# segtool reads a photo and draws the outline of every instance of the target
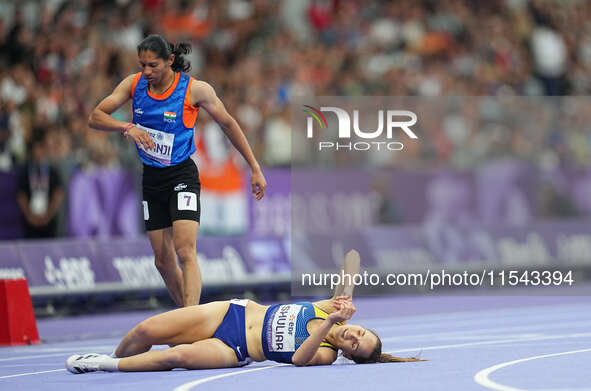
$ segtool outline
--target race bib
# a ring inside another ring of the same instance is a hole
[[[168,167],[171,163],[172,153],[175,135],[173,134],[153,129],[137,124],[136,127],[147,132],[154,142],[155,146],[153,150],[146,150],[142,144],[140,144],[140,149],[150,158]]]
[[[189,192],[179,192],[177,196],[177,210],[186,210],[197,211],[197,197],[195,193]]]
[[[144,220],[147,221],[149,220],[149,213],[148,204],[146,200],[142,201],[144,217]]]
[[[48,192],[45,190],[33,190],[31,196],[29,206],[33,214],[38,215],[42,215],[46,213],[49,205]]]
[[[303,305],[291,304],[286,304],[280,306],[275,312],[272,319],[269,323],[272,330],[268,330],[271,338],[268,341],[270,346],[268,346],[270,352],[295,352],[295,336],[297,316]]]

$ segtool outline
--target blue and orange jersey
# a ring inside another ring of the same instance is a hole
[[[177,72],[173,84],[167,91],[160,95],[152,94],[149,90],[147,81],[141,72],[135,75],[132,86],[131,92],[133,104],[133,123],[139,128],[148,132],[154,141],[155,147],[152,151],[146,150],[142,147],[138,148],[140,158],[144,164],[156,167],[164,167],[177,165],[188,158],[195,152],[194,133],[194,128],[199,108],[191,105],[190,100],[190,88],[192,77],[182,72]]]
[[[307,323],[313,319],[326,319],[329,315],[320,308],[309,302],[299,302],[291,304],[279,304],[269,307],[266,312],[262,329],[262,346],[266,358],[274,361],[286,363],[292,363],[292,358],[295,352],[304,342],[310,335],[307,329]],[[337,348],[325,340],[320,343],[320,347],[330,348],[336,351]]]

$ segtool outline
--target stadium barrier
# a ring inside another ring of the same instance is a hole
[[[199,237],[197,244],[198,259],[205,288],[263,286],[290,282],[292,269],[298,272],[334,271],[341,263],[345,252],[352,247],[358,249],[362,256],[362,269],[378,273],[407,272],[441,268],[452,271],[515,269],[532,268],[542,270],[566,269],[579,270],[591,268],[591,225],[587,219],[536,223],[519,227],[446,224],[407,225],[396,227],[370,227],[360,233],[332,233],[286,236],[267,236],[247,235],[227,237]],[[85,239],[5,242],[0,244],[0,278],[27,278],[32,297],[86,293],[106,293],[165,288],[155,265],[151,248],[146,237],[137,238]],[[296,250],[292,256],[290,247],[292,243]]]

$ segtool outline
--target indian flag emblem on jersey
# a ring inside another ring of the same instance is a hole
[[[176,122],[176,113],[172,112],[164,112],[164,121],[167,122]]]

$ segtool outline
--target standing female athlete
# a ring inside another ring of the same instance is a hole
[[[155,257],[155,265],[161,274],[171,296],[178,306],[191,306],[199,303],[201,288],[201,277],[197,261],[196,242],[200,217],[200,185],[197,168],[190,156],[195,152],[194,128],[199,108],[204,108],[220,126],[226,135],[251,167],[251,182],[253,195],[258,201],[265,195],[266,181],[242,131],[237,122],[229,114],[211,86],[205,82],[196,80],[186,73],[191,66],[182,56],[190,52],[190,46],[184,42],[174,46],[158,35],[150,35],[137,46],[139,62],[143,71],[127,77],[94,109],[89,118],[89,126],[95,129],[121,132],[135,142],[143,165],[143,206],[145,225]],[[117,120],[110,115],[130,99],[133,103],[133,122],[129,123]]]
[[[352,285],[347,286],[343,279],[332,299],[314,302],[302,302],[264,306],[250,300],[221,301],[175,310],[154,316],[140,323],[125,336],[114,353],[115,357],[93,353],[81,355],[71,355],[66,362],[66,369],[75,374],[97,371],[158,371],[176,368],[197,369],[235,367],[245,365],[252,361],[272,360],[299,366],[332,364],[336,359],[338,350],[342,350],[345,357],[359,363],[424,361],[415,357],[401,358],[382,353],[382,344],[376,333],[361,326],[346,324],[356,310],[349,296],[335,296],[341,293],[352,294]],[[342,274],[358,273],[351,258],[358,258],[358,254],[352,251],[348,254]],[[175,347],[164,350],[150,350],[152,345],[167,344]]]

